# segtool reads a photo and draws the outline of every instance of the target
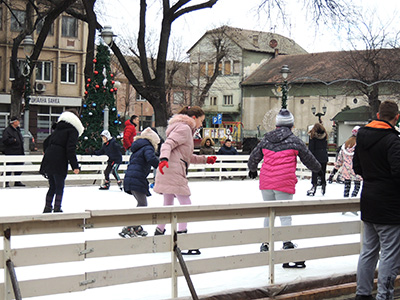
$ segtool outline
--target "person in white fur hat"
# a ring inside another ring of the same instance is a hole
[[[129,194],[133,195],[137,201],[137,207],[143,207],[147,206],[147,197],[151,195],[149,188],[149,183],[147,179],[152,167],[156,169],[159,163],[159,159],[156,155],[156,150],[160,141],[158,134],[149,127],[143,130],[139,136],[135,136],[132,144],[130,150],[132,152],[124,179],[124,191]],[[119,235],[126,238],[140,236],[145,236],[148,234],[141,225],[133,225],[124,227]]]

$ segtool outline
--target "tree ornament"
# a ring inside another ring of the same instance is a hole
[[[92,106],[95,107],[96,107],[96,103],[92,103]]]
[[[88,95],[88,91],[85,91],[84,94],[87,95]]]
[[[115,111],[117,109],[114,107],[113,106],[112,111]]]
[[[87,84],[86,87],[88,88],[90,85],[91,84]]]
[[[88,140],[88,137],[86,136],[85,135],[84,140]]]
[[[95,88],[98,89],[99,89],[100,86],[99,85],[95,85]]]
[[[91,112],[89,112],[88,115],[91,116],[94,114]]]
[[[117,88],[115,86],[114,89],[115,93],[117,90]]]
[[[112,89],[111,87],[110,92],[113,93],[114,91],[113,87]]]
[[[93,59],[93,63],[97,63],[97,59],[95,59],[97,58]]]
[[[115,75],[111,73],[110,76],[111,77],[113,78],[114,76]]]
[[[87,108],[87,104],[83,104],[83,107],[86,108]]]
[[[91,82],[91,78],[89,78],[88,77],[87,82]]]
[[[118,120],[115,120],[114,123],[117,124],[118,124]]]
[[[113,80],[111,82],[113,86],[115,83],[115,81]]]
[[[99,72],[96,70],[94,72],[95,75],[98,75]]]

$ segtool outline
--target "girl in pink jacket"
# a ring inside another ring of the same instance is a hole
[[[191,195],[186,176],[190,163],[199,164],[214,164],[216,160],[216,156],[211,156],[207,157],[203,155],[197,155],[193,154],[194,147],[193,136],[196,130],[201,127],[205,117],[204,111],[199,106],[185,106],[179,113],[175,115],[169,120],[166,132],[166,139],[161,148],[160,155],[159,171],[156,176],[154,191],[164,196],[164,206],[173,205],[175,196],[181,205],[190,205],[191,201],[189,196]],[[155,235],[161,235],[165,233],[165,224],[159,224],[156,229]],[[187,223],[180,223],[178,229],[178,233],[187,233]]]

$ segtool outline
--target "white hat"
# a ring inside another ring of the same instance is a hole
[[[352,134],[353,136],[357,136],[358,131],[360,128],[360,126],[355,126],[352,130]]]
[[[100,135],[105,137],[107,140],[111,140],[112,138],[112,137],[109,131],[107,130],[103,130]]]
[[[276,117],[276,127],[281,127],[283,126],[292,128],[294,124],[294,118],[292,114],[291,114],[289,110],[282,108]]]

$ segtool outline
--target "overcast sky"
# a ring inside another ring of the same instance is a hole
[[[286,0],[285,9],[289,19],[286,25],[279,20],[269,18],[264,14],[257,14],[256,9],[261,0],[220,0],[210,9],[205,9],[187,14],[173,22],[171,37],[180,41],[185,53],[207,30],[224,25],[246,29],[274,32],[293,39],[308,52],[316,52],[346,50],[351,49],[347,41],[345,30],[339,33],[324,24],[316,27],[309,13],[300,6],[304,1],[292,0]],[[115,33],[119,35],[127,35],[130,30],[132,35],[136,35],[138,26],[138,18],[139,0],[100,0],[107,4],[107,9],[102,11],[101,21],[103,25],[111,25]],[[360,6],[366,16],[372,11],[375,23],[389,25],[385,31],[393,31],[399,29],[390,29],[399,24],[397,15],[400,10],[400,0],[353,0],[352,3]],[[161,20],[161,15],[157,3],[162,1],[148,1],[148,27],[153,27],[156,33]],[[372,17],[367,17],[367,21],[373,19]]]

